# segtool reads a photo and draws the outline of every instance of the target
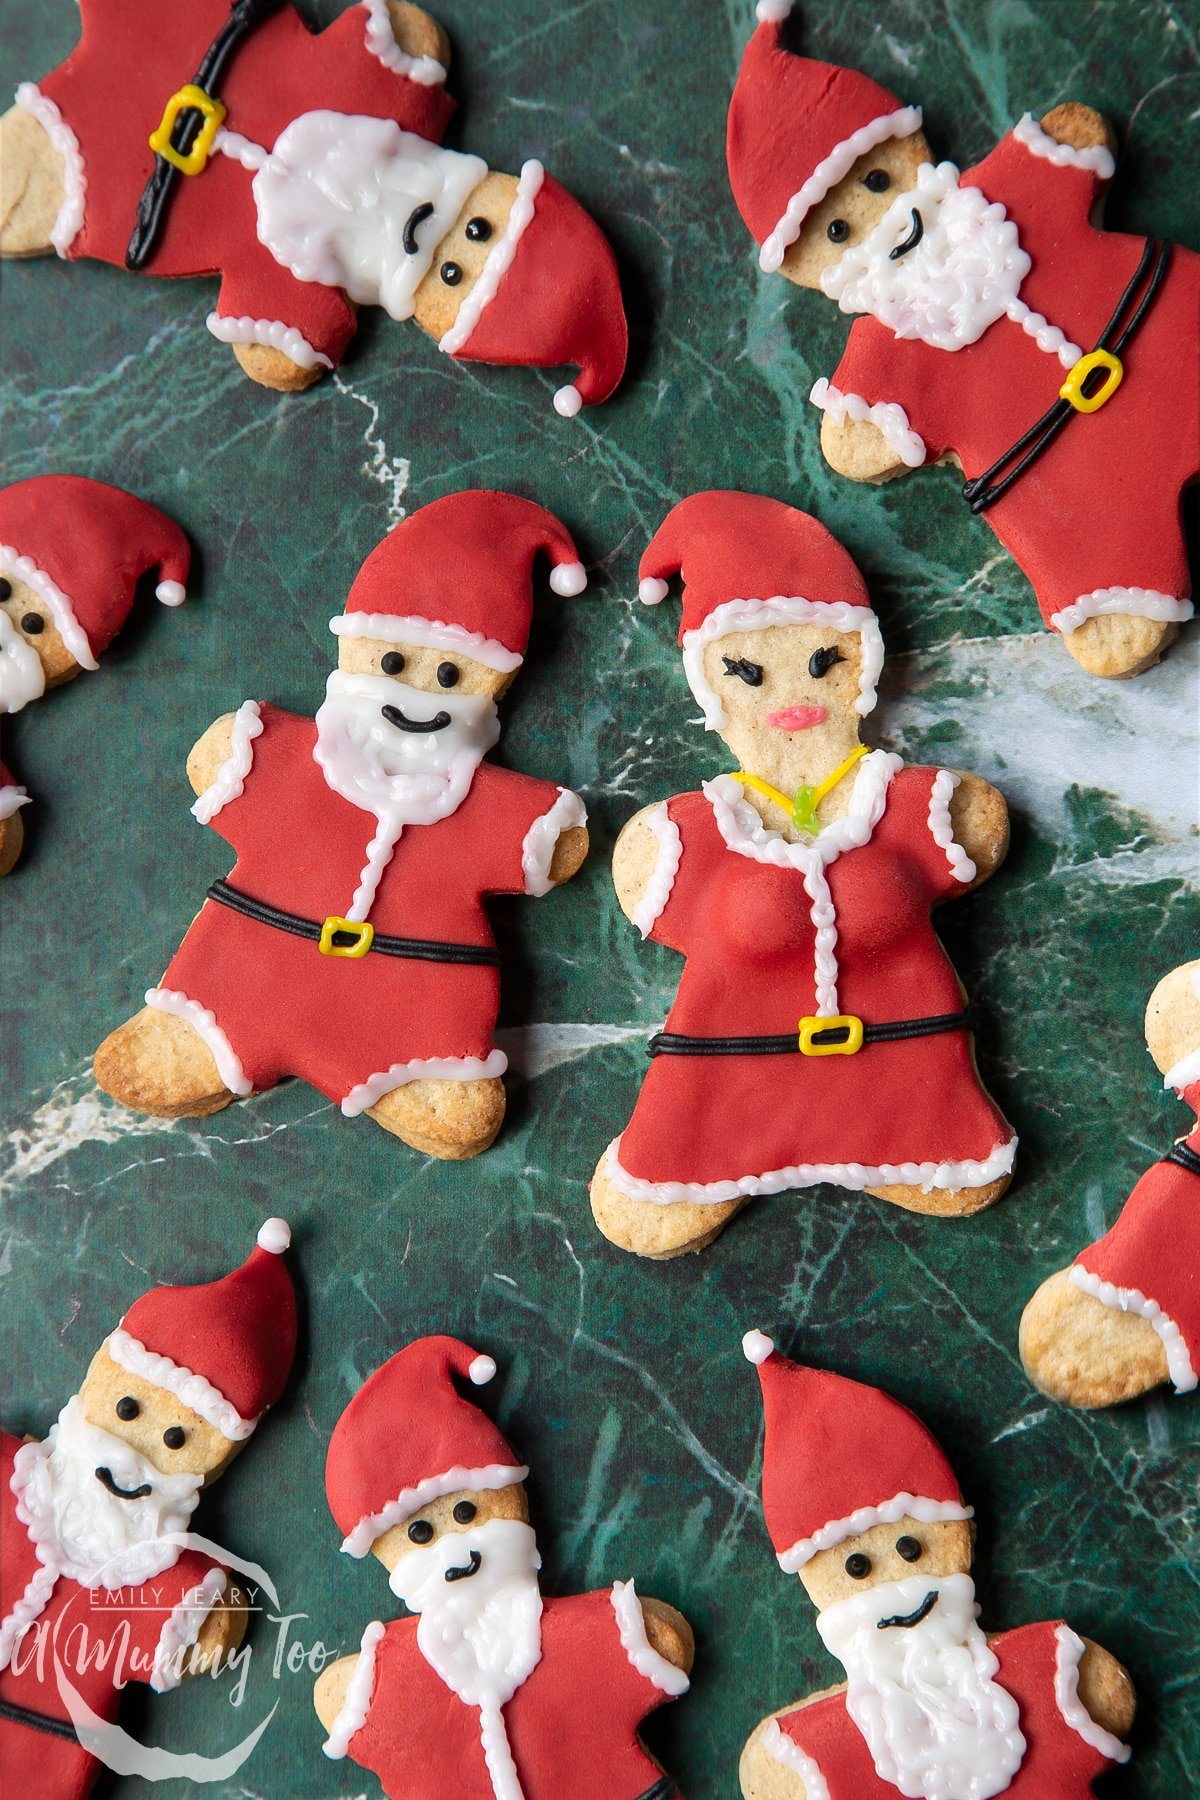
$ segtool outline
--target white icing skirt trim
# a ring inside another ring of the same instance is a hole
[[[789,1737],[783,1732],[777,1719],[771,1719],[764,1736],[763,1742],[766,1753],[801,1779],[804,1788],[805,1800],[829,1800],[829,1789],[817,1764]]]
[[[1116,1286],[1077,1264],[1068,1271],[1071,1282],[1107,1308],[1137,1315],[1150,1322],[1162,1343],[1175,1393],[1193,1392],[1200,1383],[1200,1377],[1193,1366],[1187,1345],[1179,1326],[1164,1311],[1158,1303],[1135,1288]]]
[[[682,843],[678,828],[669,815],[666,801],[655,806],[647,816],[645,821],[653,833],[658,845],[655,864],[642,896],[630,918],[643,939],[648,938],[670,897],[682,856]]]
[[[796,1573],[818,1554],[880,1524],[893,1524],[907,1516],[924,1523],[966,1521],[974,1516],[973,1508],[964,1506],[961,1501],[936,1501],[902,1491],[881,1505],[859,1508],[851,1515],[828,1523],[808,1538],[799,1540],[787,1550],[777,1554],[777,1560],[784,1573]]]
[[[857,159],[886,140],[910,135],[921,126],[923,116],[920,107],[906,107],[878,117],[861,127],[834,147],[789,201],[784,213],[761,247],[759,261],[764,273],[778,272],[788,250],[798,237],[805,217],[850,170]]]
[[[1191,619],[1194,609],[1192,601],[1145,588],[1119,586],[1095,590],[1078,598],[1074,603],[1051,616],[1051,627],[1063,633],[1071,633],[1091,617],[1124,614],[1146,617],[1165,622],[1181,622]]]
[[[30,798],[24,786],[12,784],[0,788],[0,822],[4,822],[23,806],[29,803]]]
[[[33,590],[49,609],[53,623],[74,660],[84,669],[94,672],[99,666],[86,634],[78,623],[71,600],[49,575],[32,557],[22,554],[17,547],[0,542],[0,574],[22,582]]]
[[[471,631],[461,625],[419,617],[378,613],[346,612],[330,620],[330,630],[338,636],[365,637],[382,641],[407,643],[417,647],[429,647],[467,655],[497,672],[508,673],[522,666],[523,656],[479,632]]]
[[[438,1475],[428,1477],[411,1487],[403,1489],[376,1514],[365,1516],[344,1539],[341,1548],[343,1552],[357,1559],[363,1558],[377,1539],[414,1512],[451,1493],[462,1491],[497,1491],[524,1481],[530,1472],[526,1465],[494,1464],[476,1468],[457,1465]]]
[[[331,370],[334,366],[330,358],[313,347],[298,329],[278,320],[256,319],[247,315],[237,318],[223,316],[214,311],[207,316],[206,325],[211,334],[219,340],[229,344],[258,344],[278,350],[298,366],[306,369],[318,366]]]
[[[473,1057],[416,1059],[392,1065],[390,1069],[376,1073],[350,1090],[340,1104],[341,1111],[345,1117],[356,1117],[396,1088],[422,1079],[464,1081],[487,1079],[502,1076],[508,1065],[508,1059],[502,1051],[494,1048],[484,1060]]]
[[[556,844],[561,833],[568,828],[586,826],[587,811],[580,797],[570,789],[560,789],[558,797],[548,811],[533,822],[525,836],[522,849],[522,864],[526,894],[537,897],[547,894],[555,884],[550,877],[550,869]]]
[[[899,403],[885,402],[870,404],[862,396],[852,392],[844,393],[825,378],[819,378],[808,395],[811,403],[829,416],[835,426],[841,427],[848,418],[855,422],[868,421],[880,431],[890,447],[909,468],[923,465],[926,459],[926,446],[919,434],[911,427],[906,411]]]
[[[855,1191],[894,1185],[920,1187],[925,1193],[935,1189],[967,1189],[985,1186],[1011,1171],[1018,1142],[1015,1136],[996,1147],[984,1161],[972,1161],[869,1166],[857,1163],[810,1165],[798,1165],[754,1175],[708,1183],[654,1182],[632,1175],[619,1162],[619,1138],[612,1141],[605,1153],[605,1173],[613,1185],[630,1199],[664,1205],[678,1203],[718,1204],[741,1198],[770,1195],[824,1183]]]
[[[544,170],[541,162],[530,160],[523,165],[518,182],[517,191],[505,229],[490,251],[479,276],[463,303],[454,322],[439,341],[439,350],[454,355],[465,349],[484,309],[494,297],[506,272],[514,260],[521,237],[534,218],[536,198],[544,182]]]
[[[440,61],[429,55],[413,57],[401,49],[393,34],[385,0],[361,0],[367,16],[365,23],[365,38],[367,49],[386,68],[423,86],[443,85],[447,77],[447,71]]]
[[[201,1582],[191,1589],[175,1607],[163,1626],[155,1652],[150,1684],[153,1690],[160,1693],[171,1691],[181,1684],[183,1655],[195,1644],[205,1621],[225,1586],[226,1578],[224,1569],[214,1567],[208,1571]]]
[[[974,880],[977,873],[977,866],[955,839],[950,814],[950,802],[960,783],[961,777],[953,771],[943,769],[938,772],[932,785],[928,818],[930,832],[934,841],[946,856],[952,875],[959,881],[966,884]]]
[[[84,163],[78,139],[64,119],[57,105],[33,82],[23,82],[16,89],[15,104],[36,119],[46,131],[53,147],[62,159],[64,172],[64,194],[50,236],[51,245],[59,256],[65,258],[84,221],[86,182]]]
[[[1061,1624],[1056,1631],[1055,1699],[1060,1714],[1067,1725],[1092,1748],[1112,1762],[1122,1765],[1130,1760],[1131,1748],[1101,1726],[1091,1717],[1078,1695],[1079,1668],[1085,1649],[1084,1643],[1070,1627]]]
[[[152,1351],[119,1326],[107,1339],[108,1354],[119,1366],[168,1392],[232,1442],[245,1442],[252,1434],[259,1420],[243,1418],[229,1400],[206,1378],[175,1362],[168,1356]]]
[[[213,1013],[177,990],[154,987],[145,993],[145,1005],[185,1020],[198,1032],[214,1057],[221,1080],[228,1090],[241,1098],[252,1094],[252,1085],[245,1075],[242,1065],[227,1036],[218,1023]]]
[[[374,1672],[377,1649],[385,1634],[385,1627],[381,1622],[373,1621],[364,1630],[356,1663],[348,1683],[343,1704],[329,1731],[329,1736],[322,1746],[324,1754],[332,1760],[341,1760],[346,1756],[352,1739],[365,1723],[369,1712],[374,1686]]]
[[[1104,180],[1110,180],[1115,172],[1115,161],[1109,149],[1103,145],[1079,148],[1056,142],[1027,111],[1013,129],[1013,137],[1036,157],[1060,167],[1070,166],[1091,170]]]
[[[247,700],[236,712],[232,729],[231,751],[212,782],[198,797],[190,810],[199,823],[208,824],[229,803],[243,795],[245,779],[251,771],[253,756],[253,742],[263,731],[259,703]]]
[[[651,1646],[647,1636],[644,1617],[633,1580],[626,1583],[617,1580],[612,1586],[610,1598],[622,1646],[632,1667],[660,1691],[672,1697],[678,1697],[687,1692],[690,1684],[687,1674],[671,1663]]]

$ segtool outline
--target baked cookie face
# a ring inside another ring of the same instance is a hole
[[[498,698],[509,686],[517,671],[502,673],[466,655],[436,647],[362,637],[342,636],[339,640],[338,668],[349,673],[391,677],[407,686],[434,695],[487,696]]]
[[[842,632],[813,623],[800,623],[727,633],[703,646],[703,670],[708,687],[717,694],[728,720],[719,730],[723,739],[749,767],[759,746],[767,748],[769,759],[778,750],[779,734],[816,731],[831,721],[840,729],[850,724],[857,733],[857,704],[862,666],[862,639],[858,632]]]
[[[937,1521],[928,1523],[906,1515],[893,1524],[878,1524],[813,1557],[798,1573],[805,1589],[818,1611],[875,1586],[889,1585],[918,1574],[928,1576],[932,1581],[970,1572],[973,1556],[973,1526],[967,1521]]]
[[[439,1497],[384,1533],[372,1546],[372,1552],[391,1573],[412,1550],[426,1548],[447,1536],[476,1530],[495,1519],[512,1520],[528,1524],[529,1514],[524,1485],[515,1483],[499,1489],[483,1491],[463,1490]]]
[[[482,273],[490,252],[506,229],[518,189],[517,177],[490,171],[469,196],[454,225],[438,247],[433,264],[416,291],[413,317],[431,335],[439,340],[454,326],[462,307]]]
[[[784,256],[781,272],[797,286],[819,290],[821,274],[847,250],[865,239],[893,205],[898,195],[914,186],[917,169],[932,158],[925,136],[919,131],[906,137],[889,139],[858,159],[850,171],[806,217],[800,234]]]
[[[240,1447],[172,1394],[138,1374],[119,1365],[102,1345],[93,1359],[78,1395],[85,1420],[113,1436],[120,1437],[164,1475],[201,1475],[208,1482],[222,1471]]]
[[[25,582],[14,576],[1,576],[0,581],[0,609],[9,623],[0,626],[0,668],[0,711],[14,711],[44,690],[67,682],[79,672],[80,665],[70,653],[54,621],[48,604]],[[40,685],[30,657],[35,657],[41,669]]]

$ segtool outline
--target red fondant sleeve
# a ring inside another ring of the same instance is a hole
[[[906,837],[906,842],[926,884],[929,901],[933,904],[963,894],[975,876],[975,865],[955,836],[950,810],[959,783],[953,772],[937,768],[905,768],[895,777],[896,788],[895,799],[911,817],[913,827]]]
[[[686,955],[694,940],[696,915],[721,845],[710,804],[701,793],[692,793],[672,798],[651,811],[648,822],[658,841],[656,862],[648,885],[633,920],[644,936]]]
[[[1003,194],[1010,213],[1021,219],[1028,219],[1036,231],[1039,215],[1051,207],[1054,218],[1085,219],[1109,185],[1112,176],[1097,171],[1088,152],[1073,152],[1067,147],[1055,145],[1038,127],[1027,134],[1052,154],[1038,155],[1013,130],[1006,134],[986,158],[963,176],[963,182],[979,186],[987,195]],[[1054,154],[1062,154],[1062,161],[1052,160]],[[1023,247],[1030,248],[1022,231]]]
[[[582,807],[570,791],[555,784],[485,762],[479,764],[465,808],[475,840],[473,847],[478,857],[478,891],[488,895],[544,893],[544,881],[558,834],[570,824],[580,822]]]
[[[897,449],[908,444],[906,432],[923,442],[926,462],[937,460],[950,446],[936,439],[924,400],[931,372],[930,356],[946,357],[946,353],[932,351],[919,341],[899,339],[873,317],[859,317],[852,326],[845,351],[828,385],[844,398],[829,393],[820,401],[820,383],[814,391],[814,398],[836,418],[848,402],[850,418],[857,412],[853,396],[870,408],[881,409],[871,420]],[[918,445],[911,446],[912,460],[918,457]]]
[[[127,1670],[130,1679],[165,1690],[178,1684],[180,1668],[208,1613],[220,1597],[217,1575],[224,1587],[228,1573],[209,1557],[189,1549],[169,1568],[137,1587],[127,1586],[122,1593],[129,1628]]]
[[[440,142],[456,106],[442,83],[415,81],[405,70],[407,63],[385,26],[387,14],[384,4],[369,5],[357,0],[314,37],[314,48],[320,57],[321,105],[350,114],[367,111],[394,117],[403,128],[434,142]],[[364,106],[364,89],[370,101]]]

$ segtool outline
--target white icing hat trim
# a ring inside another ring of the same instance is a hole
[[[742,1339],[743,1356],[756,1367],[762,1365],[774,1351],[776,1347],[773,1340],[766,1334],[756,1329],[751,1329],[745,1333]]]
[[[253,1092],[252,1084],[245,1075],[242,1065],[225,1032],[218,1024],[214,1013],[177,990],[154,987],[146,991],[145,1003],[152,1008],[183,1019],[198,1032],[214,1057],[223,1084],[235,1095],[246,1098]]]
[[[1151,1323],[1162,1344],[1174,1390],[1178,1394],[1192,1392],[1200,1383],[1200,1379],[1191,1361],[1188,1346],[1178,1325],[1167,1315],[1159,1304],[1136,1288],[1116,1286],[1076,1263],[1069,1271],[1069,1278],[1074,1285],[1107,1308],[1137,1315]]]
[[[937,773],[931,788],[928,818],[929,829],[934,841],[945,854],[952,874],[956,880],[968,885],[977,875],[977,866],[955,839],[950,813],[950,802],[962,779],[956,772],[943,769]]]
[[[456,1465],[438,1476],[427,1477],[412,1487],[404,1489],[377,1513],[365,1516],[344,1539],[341,1548],[343,1552],[357,1559],[364,1557],[378,1538],[415,1512],[439,1498],[457,1491],[496,1491],[525,1481],[529,1473],[529,1467],[494,1464],[474,1469]]]
[[[257,1233],[256,1240],[258,1247],[270,1254],[281,1255],[290,1247],[292,1234],[289,1224],[281,1218],[273,1217],[266,1220]]]
[[[263,731],[259,703],[247,700],[234,715],[230,753],[207,788],[197,797],[190,810],[199,823],[208,824],[229,803],[243,795],[245,779],[251,771],[253,756],[253,742]]]
[[[0,574],[22,582],[33,590],[48,608],[54,625],[75,662],[85,669],[94,671],[100,667],[86,635],[76,618],[72,604],[68,597],[34,559],[20,553],[16,547],[0,543]]]
[[[364,1630],[356,1663],[347,1686],[342,1706],[329,1731],[329,1735],[322,1747],[325,1755],[332,1760],[341,1760],[346,1756],[352,1739],[366,1722],[373,1694],[375,1661],[378,1646],[385,1634],[385,1627],[380,1621],[372,1621]]]
[[[503,1075],[508,1065],[508,1059],[502,1051],[494,1048],[484,1060],[476,1057],[414,1059],[392,1065],[388,1070],[372,1074],[368,1079],[352,1088],[340,1103],[340,1110],[345,1117],[356,1117],[398,1087],[421,1079],[466,1081],[495,1078]]]
[[[152,1351],[119,1326],[107,1339],[108,1355],[121,1367],[169,1393],[212,1426],[231,1442],[243,1442],[251,1436],[259,1419],[245,1419],[208,1379],[172,1361],[170,1357]]]
[[[799,623],[816,623],[841,632],[859,632],[862,640],[862,664],[856,710],[861,716],[871,712],[877,701],[877,684],[884,660],[883,642],[876,616],[871,608],[844,602],[815,602],[800,596],[777,596],[764,600],[730,599],[713,609],[697,627],[683,634],[683,664],[690,689],[703,710],[706,730],[720,730],[729,720],[718,694],[708,685],[703,666],[703,649],[708,643],[726,634]]]
[[[1181,1096],[1184,1090],[1200,1080],[1200,1047],[1173,1065],[1163,1076],[1163,1085],[1165,1089],[1173,1090]]]
[[[213,310],[206,318],[207,330],[220,341],[230,344],[257,344],[276,349],[301,368],[323,367],[331,370],[334,365],[328,356],[316,350],[296,327],[292,327],[279,320],[257,319],[247,315],[236,318],[226,317]]]
[[[408,643],[418,647],[439,649],[467,656],[500,673],[509,673],[522,665],[523,656],[493,639],[459,625],[412,615],[348,612],[332,618],[329,629],[338,636],[362,637],[397,643]]]
[[[682,856],[682,842],[678,827],[670,817],[666,801],[658,803],[646,816],[645,821],[657,841],[656,862],[639,901],[631,915],[631,921],[644,939],[648,937],[669,900]]]
[[[586,590],[587,578],[585,569],[579,561],[556,564],[550,573],[550,584],[552,591],[561,597],[574,597]]]
[[[1013,128],[1013,137],[1035,156],[1060,167],[1070,166],[1091,170],[1104,180],[1110,180],[1115,172],[1115,161],[1107,146],[1099,145],[1080,148],[1056,142],[1027,111]]]
[[[385,0],[361,0],[367,15],[365,22],[365,40],[368,51],[386,68],[423,86],[440,86],[446,81],[447,70],[439,60],[429,55],[414,57],[403,51],[393,33]]]
[[[513,261],[521,238],[534,217],[536,198],[544,182],[544,170],[541,162],[530,160],[524,163],[519,177],[517,190],[505,229],[492,247],[474,285],[465,298],[452,325],[439,341],[439,349],[453,356],[466,347],[484,309],[494,297],[502,279]]]
[[[522,864],[526,894],[537,897],[545,895],[556,885],[550,877],[550,868],[559,835],[568,828],[586,826],[587,811],[580,797],[570,789],[560,789],[558,797],[549,810],[533,822],[525,836],[522,849]]]
[[[798,191],[792,196],[780,220],[761,247],[759,261],[764,272],[775,272],[780,269],[787,251],[799,236],[805,217],[849,172],[858,159],[884,141],[910,135],[921,127],[923,114],[920,107],[905,107],[870,121],[841,142],[824,158]]]
[[[169,607],[175,608],[184,603],[187,597],[187,591],[183,584],[174,580],[166,580],[158,583],[155,592],[159,602]]]
[[[1068,1626],[1060,1625],[1056,1631],[1055,1699],[1060,1714],[1067,1725],[1092,1748],[1114,1763],[1123,1764],[1130,1760],[1131,1748],[1101,1726],[1091,1717],[1078,1695],[1079,1668],[1085,1649],[1084,1641]]]
[[[965,1521],[974,1517],[973,1508],[965,1507],[959,1502],[939,1502],[903,1492],[877,1507],[862,1507],[847,1517],[829,1522],[808,1538],[799,1540],[787,1550],[776,1555],[779,1564],[784,1573],[796,1573],[818,1554],[880,1524],[894,1524],[904,1517],[911,1517],[923,1523]]]
[[[632,1579],[628,1582],[615,1581],[611,1589],[610,1598],[622,1646],[632,1667],[657,1689],[671,1697],[679,1697],[688,1691],[691,1684],[686,1673],[671,1663],[652,1647],[648,1640],[642,1608]]]
[[[497,1371],[497,1366],[493,1358],[485,1354],[480,1354],[475,1357],[469,1366],[468,1375],[473,1385],[480,1386],[487,1385],[494,1378]]]
[[[50,235],[50,242],[59,257],[65,258],[84,221],[86,181],[83,159],[78,139],[64,119],[56,103],[43,93],[35,82],[23,82],[15,90],[15,104],[40,122],[63,163],[63,198]]]
[[[1115,586],[1091,591],[1051,616],[1050,623],[1052,628],[1064,633],[1073,632],[1089,618],[1123,613],[1150,618],[1164,622],[1183,622],[1193,617],[1194,608],[1191,600],[1168,595],[1159,591],[1137,587]]]
[[[178,1687],[182,1678],[183,1654],[195,1644],[205,1621],[226,1586],[226,1573],[221,1567],[212,1567],[200,1582],[187,1592],[163,1624],[155,1651],[149,1685],[155,1692],[166,1693]]]
[[[829,415],[834,425],[840,428],[848,417],[855,422],[868,421],[878,429],[890,447],[907,467],[918,467],[924,464],[927,452],[924,440],[912,429],[905,409],[897,402],[878,402],[870,405],[863,397],[854,392],[844,393],[823,376],[816,381],[809,395],[810,402]]]
[[[16,784],[11,784],[0,787],[0,822],[6,821],[22,806],[29,804],[30,797],[23,786]]]
[[[771,1757],[801,1779],[806,1800],[830,1800],[828,1786],[818,1766],[781,1728],[777,1719],[772,1718],[763,1737],[763,1746]]]

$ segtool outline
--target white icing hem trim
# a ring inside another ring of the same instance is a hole
[[[1200,1080],[1200,1047],[1172,1066],[1164,1075],[1163,1082],[1164,1089],[1173,1090],[1181,1097],[1184,1090]]]
[[[182,1018],[198,1032],[214,1057],[223,1084],[234,1094],[244,1098],[252,1093],[252,1084],[245,1075],[242,1065],[227,1036],[218,1024],[213,1012],[176,990],[154,987],[146,991],[145,1003],[152,1008]]]
[[[1071,633],[1091,617],[1125,613],[1154,619],[1164,622],[1183,622],[1193,617],[1194,608],[1191,600],[1139,587],[1116,586],[1096,590],[1081,596],[1071,605],[1053,614],[1050,620],[1051,627],[1063,633]]]
[[[342,1707],[330,1727],[328,1737],[322,1746],[324,1754],[332,1760],[341,1760],[347,1755],[351,1741],[366,1722],[373,1694],[375,1664],[377,1649],[385,1634],[385,1627],[380,1621],[372,1621],[364,1630],[355,1667],[348,1682]]]
[[[58,1576],[57,1568],[40,1562],[20,1597],[0,1623],[0,1673],[8,1668],[14,1651],[28,1626],[40,1617],[52,1597]],[[15,1485],[16,1470],[9,1486],[20,1500],[20,1492]],[[25,1525],[26,1521],[18,1503],[17,1517]],[[38,1556],[41,1557],[41,1548],[35,1544]]]
[[[817,1764],[789,1737],[783,1732],[777,1719],[771,1719],[762,1742],[766,1753],[802,1780],[804,1786],[805,1800],[829,1800],[828,1786]]]
[[[847,1517],[829,1522],[809,1538],[799,1540],[786,1551],[778,1553],[777,1560],[784,1573],[796,1573],[818,1554],[880,1524],[894,1524],[904,1517],[911,1517],[923,1523],[965,1521],[974,1517],[973,1508],[964,1506],[961,1502],[940,1502],[902,1492],[880,1506],[860,1508]]]
[[[437,1476],[427,1477],[412,1487],[404,1489],[377,1513],[365,1516],[344,1539],[341,1548],[343,1552],[357,1559],[364,1557],[378,1538],[416,1511],[445,1495],[458,1491],[496,1491],[525,1481],[529,1473],[529,1466],[493,1464],[477,1468],[468,1468],[457,1465]]]
[[[1114,1763],[1123,1764],[1131,1760],[1131,1748],[1101,1726],[1092,1718],[1078,1696],[1079,1667],[1085,1650],[1084,1642],[1069,1626],[1061,1625],[1056,1630],[1055,1700],[1060,1714],[1065,1722],[1080,1738],[1101,1755]]]
[[[681,658],[691,691],[703,710],[706,730],[720,730],[729,720],[718,694],[709,685],[704,674],[703,651],[708,643],[726,634],[797,623],[816,623],[841,632],[858,632],[862,641],[862,665],[856,711],[862,716],[872,711],[877,701],[876,687],[884,662],[884,648],[877,617],[871,608],[846,602],[815,602],[804,597],[779,595],[766,599],[731,598],[709,612],[700,625],[684,633]]]
[[[854,422],[868,421],[877,428],[890,447],[908,467],[921,467],[926,460],[927,450],[923,439],[912,429],[905,409],[897,402],[879,402],[871,405],[862,396],[852,392],[844,393],[825,377],[816,380],[808,398],[819,410],[829,415],[834,425],[841,428],[848,416]]]
[[[644,939],[648,938],[670,897],[682,856],[682,843],[678,828],[669,815],[667,804],[664,800],[652,809],[645,820],[657,841],[657,853],[654,867],[641,898],[631,916],[631,921]]]
[[[51,244],[60,258],[65,258],[84,221],[86,186],[85,168],[78,138],[63,118],[58,106],[32,82],[22,82],[15,91],[15,104],[40,122],[64,164],[63,199],[50,235]]]
[[[119,1326],[111,1333],[107,1342],[108,1355],[121,1367],[171,1394],[232,1442],[244,1442],[252,1435],[259,1418],[245,1419],[211,1382],[162,1354],[152,1351]]]
[[[30,798],[25,788],[17,783],[0,787],[0,822],[6,821],[23,806],[29,803]]]
[[[798,237],[805,217],[848,173],[858,158],[888,139],[908,136],[920,128],[923,115],[920,107],[905,107],[872,120],[843,140],[823,159],[798,191],[793,194],[781,218],[761,247],[759,261],[763,271],[769,273],[778,271],[788,250]]]
[[[451,653],[463,654],[500,673],[509,673],[521,666],[524,657],[493,639],[459,625],[415,616],[404,616],[379,613],[347,612],[330,620],[330,630],[338,636],[363,637],[390,642],[405,642],[417,647],[443,649]]]
[[[526,894],[536,897],[544,896],[557,884],[551,879],[550,869],[559,836],[566,828],[586,826],[587,809],[578,795],[571,790],[563,788],[549,810],[533,822],[525,836],[522,849],[522,864]]]
[[[960,784],[961,777],[953,771],[940,769],[932,784],[928,817],[929,829],[934,842],[945,854],[952,874],[957,881],[966,884],[972,882],[977,874],[976,864],[955,839],[950,814],[950,800]]]
[[[164,1694],[178,1687],[182,1678],[183,1655],[195,1644],[205,1621],[225,1587],[226,1573],[219,1567],[212,1567],[201,1582],[191,1589],[175,1607],[163,1625],[154,1654],[153,1669],[149,1684],[154,1691]]]
[[[190,810],[201,824],[209,824],[225,806],[242,795],[245,779],[251,771],[253,756],[252,742],[263,732],[259,703],[247,700],[234,715],[230,753],[207,788],[197,797]]]
[[[648,1640],[642,1608],[632,1579],[628,1582],[615,1581],[610,1596],[622,1647],[631,1666],[658,1690],[671,1697],[679,1697],[688,1691],[691,1682],[685,1672],[672,1664],[651,1646]]]
[[[521,238],[534,218],[536,198],[544,182],[544,170],[541,162],[530,160],[524,163],[519,177],[517,191],[505,229],[490,251],[479,276],[460,308],[455,321],[439,341],[439,349],[453,357],[466,347],[484,309],[493,298],[514,258]]]
[[[49,609],[54,624],[71,656],[84,670],[95,671],[99,665],[85,633],[78,622],[70,599],[32,557],[21,554],[16,547],[0,542],[0,574],[22,582],[33,590]]]
[[[1115,172],[1115,161],[1109,149],[1104,145],[1089,146],[1081,149],[1055,141],[1027,111],[1013,129],[1012,136],[1036,157],[1060,167],[1070,166],[1090,170],[1104,180],[1110,180]]]
[[[356,1117],[398,1087],[421,1079],[464,1081],[486,1079],[502,1076],[507,1069],[508,1059],[504,1052],[494,1048],[485,1059],[472,1057],[415,1059],[394,1064],[388,1070],[377,1072],[351,1090],[340,1103],[340,1110],[346,1118]]]
[[[447,70],[440,61],[428,54],[415,58],[402,50],[393,34],[385,0],[361,0],[366,14],[364,33],[367,50],[386,68],[423,86],[441,86],[447,78]]]
[[[1200,1383],[1200,1377],[1193,1366],[1187,1344],[1179,1327],[1158,1303],[1136,1288],[1116,1286],[1077,1263],[1069,1269],[1069,1278],[1074,1285],[1107,1308],[1137,1315],[1151,1323],[1162,1344],[1174,1390],[1178,1394],[1193,1392]]]
[[[214,337],[227,344],[258,344],[278,350],[298,366],[306,369],[319,366],[330,370],[334,366],[330,358],[313,347],[298,329],[279,320],[257,319],[246,315],[236,318],[221,315],[214,310],[206,318],[206,327]]]

